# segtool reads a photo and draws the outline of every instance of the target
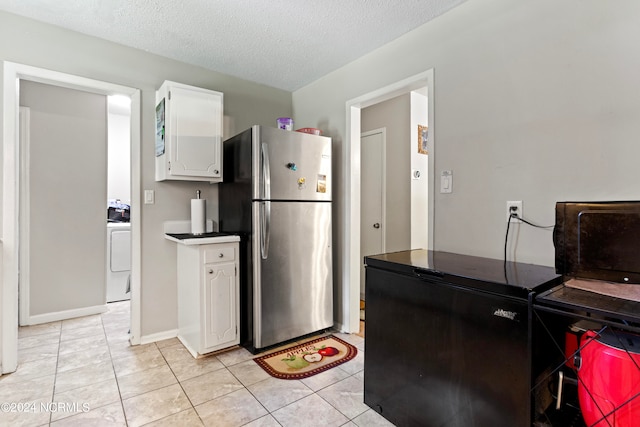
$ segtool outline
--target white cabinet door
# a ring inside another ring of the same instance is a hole
[[[204,348],[217,347],[224,343],[235,344],[239,342],[237,318],[238,302],[238,285],[236,281],[236,263],[216,263],[214,264],[205,264],[204,269]]]
[[[220,182],[222,177],[222,164],[221,157],[223,122],[223,93],[172,82],[165,82],[158,91],[156,97],[157,108],[156,113],[157,136],[156,149],[156,181],[164,179]]]

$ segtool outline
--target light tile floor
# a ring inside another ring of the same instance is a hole
[[[323,373],[301,380],[280,380],[271,377],[252,361],[253,355],[242,347],[195,360],[177,339],[130,347],[127,338],[129,319],[129,302],[108,304],[108,311],[104,314],[19,328],[19,366],[17,372],[0,377],[0,403],[10,403],[9,411],[4,404],[0,411],[0,426],[232,426],[268,427],[273,426],[393,426],[363,403],[364,335],[335,334],[359,348],[357,358]]]

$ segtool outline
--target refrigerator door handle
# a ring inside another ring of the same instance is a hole
[[[270,200],[270,164],[269,162],[268,147],[264,142],[261,146],[262,170],[262,186],[263,184],[262,193],[263,200],[261,203],[261,253],[262,259],[267,259],[268,257],[270,230],[270,216],[271,208],[269,198]]]
[[[271,176],[270,171],[270,164],[269,160],[268,145],[265,143],[261,143],[262,177],[262,193],[261,198],[264,200],[270,200],[270,180]]]
[[[260,204],[260,239],[261,255],[262,259],[267,259],[269,250],[270,230],[270,212],[271,210],[270,201],[262,201]]]

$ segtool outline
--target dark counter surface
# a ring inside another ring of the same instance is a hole
[[[207,232],[202,234],[184,233],[165,233],[165,238],[174,242],[189,246],[193,245],[208,244],[223,243],[236,242],[240,241],[240,237],[237,235],[228,233],[212,232]]]
[[[418,250],[411,250],[370,256],[365,257],[365,264],[371,267],[394,271],[404,274],[444,281],[454,284],[495,293],[520,297],[525,297],[532,291],[541,292],[561,283],[563,276],[556,274],[554,267],[511,262],[493,259],[438,251]]]
[[[605,319],[616,319],[614,324],[618,323],[622,323],[621,327],[624,329],[630,323],[634,325],[634,331],[640,332],[640,302],[618,298],[578,289],[571,288],[564,285],[559,285],[536,296],[535,303],[535,308],[544,310],[555,309],[571,312],[588,312],[593,317],[601,317]]]
[[[227,236],[234,235],[229,233],[213,232],[206,232],[198,234],[188,233],[166,233],[167,235],[175,238],[179,240],[191,239],[198,238],[205,238],[214,237]]]

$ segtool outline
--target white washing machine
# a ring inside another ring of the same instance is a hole
[[[130,300],[130,281],[131,259],[131,240],[130,223],[110,222],[107,225],[107,276],[106,285],[107,289],[106,302],[112,302],[126,300]]]

